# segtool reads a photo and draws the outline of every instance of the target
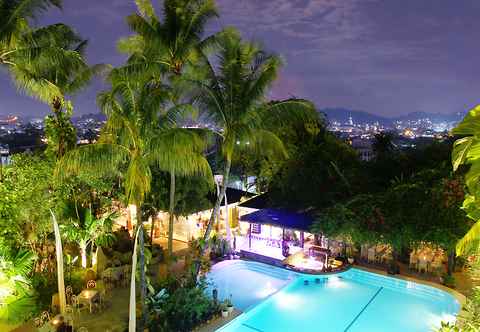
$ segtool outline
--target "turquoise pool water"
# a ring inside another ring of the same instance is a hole
[[[439,326],[441,321],[453,321],[460,308],[459,304],[453,296],[436,288],[379,275],[355,269],[334,275],[320,277],[320,283],[315,282],[316,276],[295,273],[259,263],[240,261],[230,261],[214,267],[209,277],[218,287],[220,299],[231,295],[235,306],[245,312],[237,318],[217,332],[296,332],[300,331],[357,332],[425,332]],[[222,290],[222,285],[227,285],[227,291]]]

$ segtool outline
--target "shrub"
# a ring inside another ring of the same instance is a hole
[[[174,331],[183,332],[192,331],[195,327],[217,315],[220,311],[220,307],[211,298],[206,295],[206,283],[202,279],[196,286],[191,283],[184,284],[180,281],[169,279],[157,293],[148,299],[149,311],[149,327],[151,332],[161,332]]]

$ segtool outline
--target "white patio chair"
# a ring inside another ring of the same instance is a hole
[[[369,263],[375,262],[376,259],[375,250],[374,248],[369,248],[368,251],[368,255],[367,259]]]
[[[418,265],[418,257],[415,252],[416,251],[412,251],[410,254],[409,263],[409,268],[412,269],[416,269]]]

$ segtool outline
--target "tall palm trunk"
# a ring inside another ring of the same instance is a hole
[[[65,154],[66,148],[65,138],[63,130],[62,129],[64,128],[56,128],[59,129],[59,132],[60,135],[58,139],[57,156],[57,159],[60,159]],[[61,111],[62,105],[60,98],[56,97],[55,97],[52,102],[52,110],[55,117],[56,125],[59,126],[60,124],[60,119],[59,119]]]
[[[79,245],[80,249],[81,259],[81,265],[84,270],[87,266],[87,243],[82,240]]]
[[[151,216],[152,219],[151,220],[150,239],[150,245],[152,248],[153,250],[153,241],[155,234],[154,235],[155,219],[155,215]]]
[[[213,224],[219,211],[223,197],[225,197],[227,184],[228,182],[231,165],[231,159],[227,158],[225,166],[223,180],[223,184],[219,194],[207,226],[203,239],[206,244],[210,238],[211,229],[212,231]],[[201,255],[206,251],[206,245],[202,247]],[[197,275],[199,271],[199,266],[197,263],[196,270]]]
[[[139,330],[143,332],[146,325],[147,316],[146,295],[146,278],[145,263],[144,240],[143,224],[142,221],[139,221],[139,225],[140,229],[139,236],[140,260],[139,258],[140,276],[140,293],[142,313],[142,317],[139,322]]]
[[[138,232],[139,258],[140,280],[140,293],[142,313],[142,317],[139,321],[139,330],[143,331],[146,324],[147,315],[146,314],[146,287],[145,264],[144,241],[143,224],[141,220],[141,213],[140,207],[135,204],[129,204],[129,209],[132,223],[137,226]],[[134,231],[134,239],[136,233]],[[137,220],[137,215],[140,216]],[[135,274],[135,271],[131,272]]]
[[[175,196],[175,174],[173,170],[170,173],[170,192],[169,213],[169,220],[168,241],[168,253],[169,257],[172,257],[173,253],[173,243],[174,221],[174,216],[175,200],[174,202]]]
[[[448,252],[447,270],[447,274],[450,276],[452,275],[455,269],[456,258],[456,254],[455,249],[450,249]]]

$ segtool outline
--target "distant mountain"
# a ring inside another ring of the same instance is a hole
[[[405,115],[396,117],[392,120],[409,121],[428,118],[433,122],[460,122],[467,113],[468,112],[461,112],[445,114],[439,113],[417,112],[412,112]]]
[[[378,122],[381,125],[392,125],[392,119],[391,119],[373,114],[363,111],[346,109],[344,108],[325,108],[325,109],[318,110],[323,113],[327,116],[327,121],[337,121],[341,123],[347,123],[350,117],[351,117],[354,123],[358,124],[362,124]]]
[[[337,121],[341,123],[347,123],[350,116],[355,124],[361,124],[378,122],[380,125],[391,126],[396,121],[413,121],[428,118],[433,122],[457,122],[461,121],[467,112],[461,112],[445,114],[440,113],[418,112],[413,112],[403,115],[395,117],[385,117],[366,112],[366,111],[353,110],[342,108],[326,108],[324,109],[318,110],[327,116],[328,121]]]
[[[97,121],[104,121],[106,120],[106,116],[102,113],[89,113],[91,114],[86,114],[78,116],[74,116],[72,119],[73,122],[76,122],[88,119],[93,119]]]

